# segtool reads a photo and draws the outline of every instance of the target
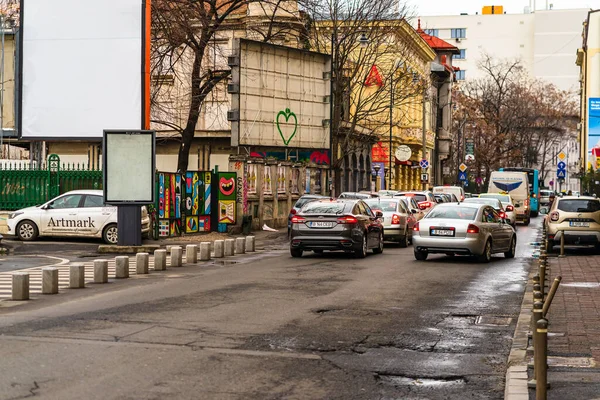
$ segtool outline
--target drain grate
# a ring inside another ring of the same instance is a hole
[[[493,326],[509,326],[512,321],[512,317],[494,316],[477,316],[475,323],[476,325]]]

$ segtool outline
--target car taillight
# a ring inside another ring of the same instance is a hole
[[[392,217],[392,224],[400,224],[400,216],[396,214],[393,214]]]
[[[551,221],[558,221],[559,219],[559,213],[556,211],[555,211],[551,213],[550,214],[549,216]]]
[[[479,227],[473,224],[469,224],[467,228],[467,233],[479,233]]]
[[[505,212],[501,212],[500,211],[499,216],[504,219],[506,218],[506,216]]]
[[[346,216],[337,219],[338,224],[354,224],[358,223],[358,221],[356,217],[352,216]]]
[[[306,222],[306,219],[303,217],[295,215],[295,216],[292,217],[291,222],[294,224],[298,223],[302,223]]]
[[[419,231],[419,222],[417,222],[413,227],[413,231]]]
[[[419,202],[418,204],[420,209],[424,210],[425,209],[431,207],[431,203],[427,201],[423,201],[425,202]]]
[[[291,208],[290,214],[295,215],[297,212],[297,210],[293,208],[292,210]]]
[[[514,211],[514,207],[512,205],[508,205],[506,208],[506,211]]]

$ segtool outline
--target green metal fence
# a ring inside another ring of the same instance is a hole
[[[45,166],[33,167],[27,162],[4,168],[0,165],[0,210],[15,210],[44,203],[56,196],[72,190],[85,189],[102,189],[103,174],[101,170],[90,169],[83,165],[77,164],[61,164],[58,155],[53,154],[48,157],[48,161]]]

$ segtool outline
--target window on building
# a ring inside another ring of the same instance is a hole
[[[453,59],[466,59],[466,49],[460,49],[460,54],[455,54],[453,55]]]
[[[459,80],[465,80],[465,70],[458,70],[460,71],[456,71],[456,79]]]
[[[451,38],[466,38],[466,28],[453,28],[455,29],[451,29]]]
[[[438,29],[425,29],[424,32],[429,35],[437,37],[439,37],[439,33]]]

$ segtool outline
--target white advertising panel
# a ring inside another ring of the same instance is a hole
[[[142,68],[143,62],[143,25],[142,0],[110,0],[94,1],[72,0],[21,0],[21,16],[22,38],[20,54],[21,103],[19,119],[21,137],[31,139],[102,139],[103,129],[138,129],[142,128],[143,86]]]
[[[112,205],[127,204],[149,204],[154,202],[155,184],[155,131],[105,131],[103,142],[104,202]]]
[[[232,84],[229,89],[232,94],[232,111],[229,118],[232,122],[232,145],[262,146],[319,149],[329,148],[330,138],[330,106],[329,102],[331,61],[328,55],[254,41],[239,39],[234,43],[234,54],[239,63],[232,66]]]

